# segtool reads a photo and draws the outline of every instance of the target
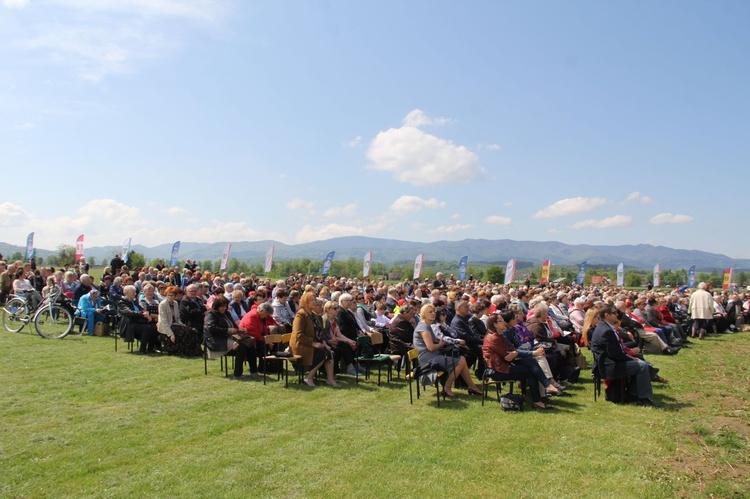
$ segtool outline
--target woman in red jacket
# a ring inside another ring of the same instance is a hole
[[[528,351],[522,353],[510,346],[502,333],[506,327],[506,323],[501,315],[496,314],[488,317],[487,332],[482,346],[483,355],[488,366],[493,371],[489,377],[496,381],[527,380],[533,398],[533,406],[539,409],[549,409],[553,406],[547,404],[541,395],[539,385],[543,385],[550,393],[558,392],[532,357],[532,352]]]

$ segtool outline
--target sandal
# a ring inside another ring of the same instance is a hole
[[[326,385],[337,388],[342,386],[335,381],[333,383],[326,381]]]
[[[469,388],[468,390],[468,394],[471,395],[477,395],[482,396],[483,394],[480,390],[476,389]]]
[[[309,387],[313,388],[316,386],[313,381],[308,380],[307,378],[303,378],[302,382]]]

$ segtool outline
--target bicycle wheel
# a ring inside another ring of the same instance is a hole
[[[20,332],[28,322],[26,304],[24,301],[18,298],[12,298],[7,302],[3,308],[3,324],[6,329],[11,332]]]
[[[72,314],[66,309],[55,305],[45,307],[36,314],[34,319],[34,323],[37,333],[44,338],[50,338],[54,339],[63,338],[72,331],[73,323],[73,319]]]

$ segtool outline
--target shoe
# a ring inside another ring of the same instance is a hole
[[[564,393],[564,391],[558,389],[552,385],[551,385],[546,388],[546,395],[550,396],[551,395],[560,395]]]
[[[658,405],[648,398],[644,399],[638,399],[636,403],[637,406],[656,407],[658,407]]]
[[[652,382],[663,383],[665,384],[668,383],[668,380],[662,377],[657,375],[652,380]]]
[[[468,390],[468,394],[471,395],[477,395],[482,396],[483,394],[480,390],[476,390],[469,388]]]
[[[676,355],[679,351],[680,350],[673,347],[667,346],[662,352],[662,354],[667,355]]]
[[[693,342],[686,338],[683,342],[685,344],[693,344]],[[693,337],[695,337],[694,335]]]
[[[232,380],[237,381],[248,381],[249,379],[247,376],[243,375],[233,375],[231,378]]]
[[[532,406],[534,409],[541,410],[551,410],[555,407],[549,404],[546,404],[542,402],[536,402],[538,403],[533,403]]]
[[[455,399],[457,395],[453,394],[449,394],[443,390],[443,391],[440,392],[440,396],[445,397],[443,398]]]
[[[156,349],[151,349],[153,350],[148,350],[148,352],[146,353],[153,354],[161,354],[162,352],[160,350]]]
[[[254,378],[260,378],[261,376],[259,372],[251,372],[250,376]]]
[[[331,387],[335,387],[336,388],[341,387],[341,385],[334,381],[333,383],[326,381],[326,385],[327,385]]]
[[[145,355],[148,353],[145,351],[140,350],[132,353],[135,353],[133,354],[140,355]]]
[[[359,373],[354,367],[351,363],[347,368],[347,374],[354,376],[357,376]]]
[[[307,379],[309,378],[303,378],[302,380],[303,384],[307,385],[309,387],[314,388],[316,385],[311,381]]]

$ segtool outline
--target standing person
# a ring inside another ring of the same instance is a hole
[[[706,333],[714,316],[715,310],[713,297],[707,290],[707,283],[701,282],[695,292],[691,295],[689,305],[689,311],[692,318],[694,320],[693,327],[692,337],[699,337],[700,340],[704,339]]]
[[[124,260],[118,255],[116,254],[112,259],[110,262],[110,266],[113,273],[116,277],[120,272],[120,271],[125,264]]]

